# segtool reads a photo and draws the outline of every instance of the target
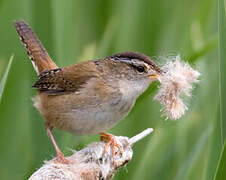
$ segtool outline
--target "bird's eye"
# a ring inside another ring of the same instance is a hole
[[[136,69],[137,67],[137,71],[141,73],[145,71],[145,68],[142,66],[137,66]]]

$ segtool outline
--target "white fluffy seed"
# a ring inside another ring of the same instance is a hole
[[[169,118],[175,120],[181,117],[185,112],[188,108],[187,107],[184,103],[181,98],[181,96],[191,96],[191,91],[193,87],[192,84],[198,82],[198,78],[201,74],[199,72],[191,68],[189,64],[181,61],[180,55],[168,60],[168,62],[161,68],[164,72],[160,77],[159,75],[160,87],[157,95],[153,98],[159,101],[163,106],[163,110],[168,119]]]

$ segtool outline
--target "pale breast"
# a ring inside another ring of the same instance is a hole
[[[114,102],[105,103],[95,107],[96,106],[86,108],[78,109],[72,109],[72,111],[66,114],[67,118],[67,131],[77,134],[95,134],[108,129],[112,127],[126,116],[132,108],[133,104],[124,103],[123,101],[119,100],[115,105]]]
[[[35,105],[39,110],[46,120],[48,122],[54,127],[58,128],[58,129],[70,132],[74,134],[95,134],[108,129],[112,127],[126,116],[134,105],[135,100],[130,102],[126,101],[120,96],[113,98],[109,101],[102,102],[102,100],[98,100],[90,98],[90,101],[85,103],[82,99],[78,93],[73,96],[66,95],[56,96],[49,96],[42,94],[35,99]],[[80,102],[78,107],[75,102]]]
[[[36,101],[36,106],[44,117],[53,127],[76,134],[94,134],[108,129],[114,126],[118,122],[124,118],[129,113],[135,102],[137,98],[141,93],[140,86],[135,86],[129,82],[117,82],[117,88],[108,87],[105,83],[101,84],[94,79],[93,82],[89,82],[86,86],[81,92],[77,92],[56,96],[52,96],[41,92]]]

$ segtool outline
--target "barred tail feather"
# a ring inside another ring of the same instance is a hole
[[[38,38],[29,26],[30,25],[26,24],[23,20],[19,21],[15,21],[14,25],[19,36],[28,54],[28,55],[32,62],[34,68],[38,75],[43,71],[45,70],[49,70],[58,68],[56,64],[53,61],[48,54],[46,50]]]

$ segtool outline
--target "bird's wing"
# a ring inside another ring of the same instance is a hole
[[[97,77],[97,74],[94,68],[88,68],[88,66],[92,66],[92,62],[88,62],[83,64],[78,65],[78,64],[70,66],[65,67],[61,69],[61,68],[51,70],[42,72],[39,76],[39,78],[35,84],[32,86],[42,92],[46,92],[47,94],[54,95],[65,94],[74,92],[78,91],[85,86],[90,79]]]

